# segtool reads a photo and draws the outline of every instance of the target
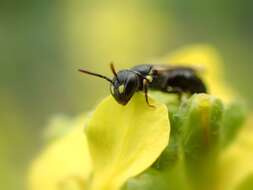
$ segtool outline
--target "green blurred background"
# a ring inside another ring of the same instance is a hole
[[[117,68],[124,68],[162,56],[173,50],[185,45],[199,43],[206,43],[215,46],[224,58],[226,71],[226,78],[234,88],[243,96],[251,107],[253,103],[252,73],[253,69],[253,1],[249,0],[236,1],[220,0],[205,1],[201,0],[138,0],[121,1],[77,0],[68,1],[38,0],[0,0],[0,130],[0,190],[23,190],[27,167],[43,143],[42,134],[49,119],[57,113],[64,113],[71,116],[92,108],[100,99],[108,94],[108,85],[105,81],[81,75],[76,70],[81,67],[111,76],[108,66],[109,61],[114,61]]]

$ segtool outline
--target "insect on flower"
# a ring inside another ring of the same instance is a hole
[[[117,72],[116,71],[114,66],[111,62],[110,66],[111,70],[115,77],[112,79],[100,74],[91,72],[83,69],[79,69],[80,72],[102,78],[110,82],[110,90],[112,95],[119,104],[126,105],[134,94],[135,92],[140,91],[144,91],[146,101],[148,105],[154,107],[149,103],[148,96],[148,89],[158,90],[169,93],[174,93],[179,94],[180,97],[182,93],[187,93],[191,94],[198,93],[206,93],[207,91],[206,87],[202,79],[198,76],[197,71],[195,68],[183,66],[159,65],[146,64],[138,65],[130,69],[121,70]]]

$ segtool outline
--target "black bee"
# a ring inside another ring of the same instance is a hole
[[[116,72],[113,64],[110,64],[110,67],[114,76],[113,80],[105,76],[95,73],[81,69],[79,69],[80,72],[88,74],[102,78],[110,82],[110,91],[112,95],[119,104],[126,105],[129,101],[135,92],[140,91],[144,91],[147,104],[151,106],[148,99],[148,89],[158,90],[169,93],[175,93],[180,95],[180,97],[182,93],[194,94],[195,93],[206,93],[207,91],[206,87],[204,83],[198,75],[196,69],[189,67],[182,66],[160,65],[144,64],[136,66],[130,69],[121,70],[118,72]]]

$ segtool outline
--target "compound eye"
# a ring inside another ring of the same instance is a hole
[[[119,86],[118,89],[119,93],[122,94],[124,92],[125,88],[125,86],[123,84]]]

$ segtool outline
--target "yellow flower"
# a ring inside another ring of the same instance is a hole
[[[179,176],[185,179],[184,171],[178,170],[183,173],[177,173],[177,169],[188,170],[194,177],[182,181],[197,180],[196,184],[201,186],[198,180],[203,179],[205,186],[206,178],[200,174],[195,175],[195,169],[199,171],[207,169],[206,175],[208,176],[210,167],[215,166],[210,173],[217,174],[217,179],[211,182],[217,183],[212,187],[218,187],[222,190],[238,190],[237,187],[246,180],[248,176],[253,174],[253,156],[252,151],[253,145],[252,130],[248,128],[239,135],[234,142],[223,148],[219,153],[219,128],[221,124],[223,107],[219,99],[208,95],[195,95],[189,100],[188,104],[182,103],[179,108],[182,112],[174,117],[169,121],[167,107],[158,100],[171,106],[165,94],[155,94],[156,100],[150,98],[151,104],[155,105],[155,109],[147,106],[143,93],[136,93],[126,106],[119,105],[111,96],[104,99],[96,108],[91,117],[82,115],[72,120],[61,119],[54,122],[54,130],[50,131],[50,136],[55,136],[52,131],[65,130],[68,125],[71,129],[58,137],[47,146],[33,163],[28,176],[29,190],[118,190],[132,178],[150,169],[152,164],[159,166],[155,175],[161,175],[158,181],[162,179],[164,184],[169,183],[163,175],[169,175],[162,173],[159,169],[163,164],[177,159],[186,161],[182,165],[178,164],[169,176],[175,179]],[[205,45],[188,46],[165,57],[164,62],[186,65],[203,65],[205,70],[203,77],[211,93],[226,102],[230,102],[235,96],[234,92],[227,86],[223,79],[222,61],[215,49]],[[175,142],[180,134],[183,134],[180,141],[186,149],[178,150]],[[219,163],[219,167],[212,163],[213,159],[209,159],[210,154]],[[172,151],[185,152],[178,157]],[[175,105],[176,109],[169,107],[170,113],[178,109],[178,105]],[[163,151],[170,158],[160,156]],[[170,123],[175,131],[170,134]],[[179,184],[191,189],[189,184]],[[170,179],[175,185],[179,180]],[[246,126],[252,125],[252,119]],[[205,162],[211,165],[205,168]],[[172,139],[168,145],[170,135]],[[143,177],[136,177],[137,181]],[[158,163],[153,164],[158,158]],[[193,165],[197,164],[198,168]]]
[[[169,140],[169,135],[170,129],[168,117],[168,112],[166,106],[150,99],[151,103],[157,107],[154,108],[148,107],[143,94],[137,93],[132,99],[127,106],[120,106],[111,96],[105,99],[96,109],[87,125],[85,135],[83,132],[84,119],[80,120],[79,118],[73,121],[72,125],[76,127],[69,133],[50,145],[34,163],[31,168],[29,181],[31,190],[48,189],[46,190],[75,189],[114,190],[119,189],[122,184],[129,178],[135,176],[150,166],[158,157],[167,145]],[[89,178],[90,171],[93,164],[93,176]],[[90,152],[88,152],[87,141],[88,143]],[[92,159],[92,164],[90,161],[90,155]],[[64,125],[64,123],[59,123],[59,125]]]
[[[83,183],[86,183],[91,171],[91,162],[86,138],[83,132],[83,125],[86,120],[83,115],[71,121],[61,120],[54,124],[60,127],[65,126],[67,122],[71,128],[71,131],[58,139],[51,142],[38,158],[34,161],[29,172],[29,185],[29,189],[34,190],[58,190],[62,186],[68,186],[68,183],[72,181],[72,177],[82,179]]]
[[[168,112],[166,106],[154,101],[151,102],[157,107],[155,108],[148,107],[146,103],[143,94],[138,93],[128,105],[124,106],[119,105],[112,97],[109,97],[102,102],[97,108],[86,130],[86,133],[94,166],[94,178],[91,189],[112,190],[117,189],[129,178],[135,176],[146,169],[153,163],[168,144],[169,136],[169,127]]]
[[[238,137],[232,145],[224,151],[225,152],[221,155],[220,168],[221,166],[220,173],[221,171],[220,189],[223,190],[237,190],[237,189],[243,181],[247,179],[247,177],[252,176],[253,174],[253,120],[251,116],[245,124],[245,126],[243,129],[240,133]],[[251,186],[252,190],[253,186]]]

